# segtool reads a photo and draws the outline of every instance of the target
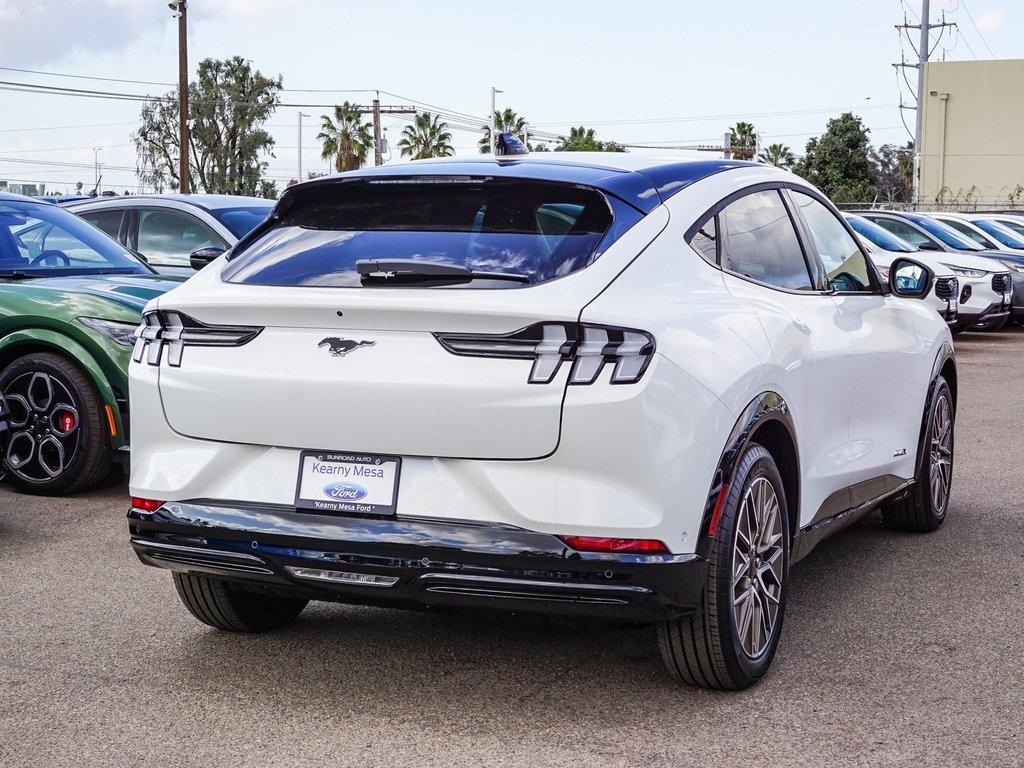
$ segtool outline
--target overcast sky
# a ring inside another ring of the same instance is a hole
[[[353,89],[347,93],[283,93],[282,102],[322,104],[372,99],[363,89],[380,89],[382,103],[422,102],[486,119],[491,84],[503,89],[498,107],[512,106],[538,130],[564,133],[574,123],[596,128],[599,137],[627,143],[718,143],[729,125],[742,118],[754,122],[766,143],[783,142],[800,154],[809,136],[820,133],[829,117],[849,109],[865,118],[875,144],[908,140],[896,106],[901,98],[893,62],[900,58],[900,42],[893,25],[919,12],[921,0],[731,0],[635,0],[630,4],[575,0],[459,2],[455,0],[392,0],[388,4],[321,0],[190,0],[190,64],[206,57],[244,56],[265,74],[283,75],[285,89]],[[164,0],[0,0],[0,67],[172,83],[177,71],[176,23]],[[92,183],[92,169],[13,163],[4,157],[92,164],[95,146],[106,165],[135,167],[130,135],[138,120],[139,103],[0,91],[0,178]],[[960,22],[960,35],[948,29],[933,56],[955,59],[1024,57],[1024,4],[1019,0],[932,0],[932,17]],[[277,142],[269,173],[283,182],[297,173],[297,107],[281,107],[269,123]],[[162,86],[69,79],[0,70],[0,80],[150,94],[169,90]],[[309,107],[303,139],[304,170],[324,169],[315,140],[322,107]],[[104,170],[104,187],[133,188],[133,172]],[[458,151],[474,151],[477,134],[454,131]],[[385,121],[392,147],[397,143],[403,123],[393,117]]]

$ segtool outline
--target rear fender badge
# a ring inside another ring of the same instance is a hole
[[[901,448],[893,451],[893,457],[899,457],[907,455],[907,448]]]
[[[341,357],[362,346],[373,346],[376,342],[363,340],[358,341],[334,337],[327,337],[318,343],[318,348],[327,349],[330,355]]]

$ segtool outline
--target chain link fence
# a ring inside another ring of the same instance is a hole
[[[992,202],[988,203],[976,201],[966,202],[962,201],[952,202],[944,202],[928,201],[915,203],[911,202],[891,202],[869,201],[871,202],[837,204],[838,209],[846,211],[867,210],[884,210],[918,212],[981,213],[1014,213],[1024,215],[1024,202],[1012,204],[1007,202]]]

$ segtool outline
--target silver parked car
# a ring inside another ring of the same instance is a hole
[[[170,195],[139,195],[99,198],[68,203],[64,206],[147,260],[160,273],[188,275],[211,261],[233,245],[271,213],[275,201],[259,198],[228,195]]]

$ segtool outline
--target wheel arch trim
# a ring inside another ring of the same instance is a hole
[[[790,482],[786,483],[787,472],[780,466],[780,474],[786,484],[788,515],[791,536],[795,531],[799,500],[799,446],[790,407],[781,395],[773,391],[764,391],[751,400],[741,413],[727,439],[714,473],[705,504],[696,550],[697,554],[707,558],[713,531],[712,521],[717,522],[717,516],[721,509],[721,501],[727,493],[740,459],[747,447],[766,425],[777,425],[785,431],[792,448],[794,467],[789,468]]]

